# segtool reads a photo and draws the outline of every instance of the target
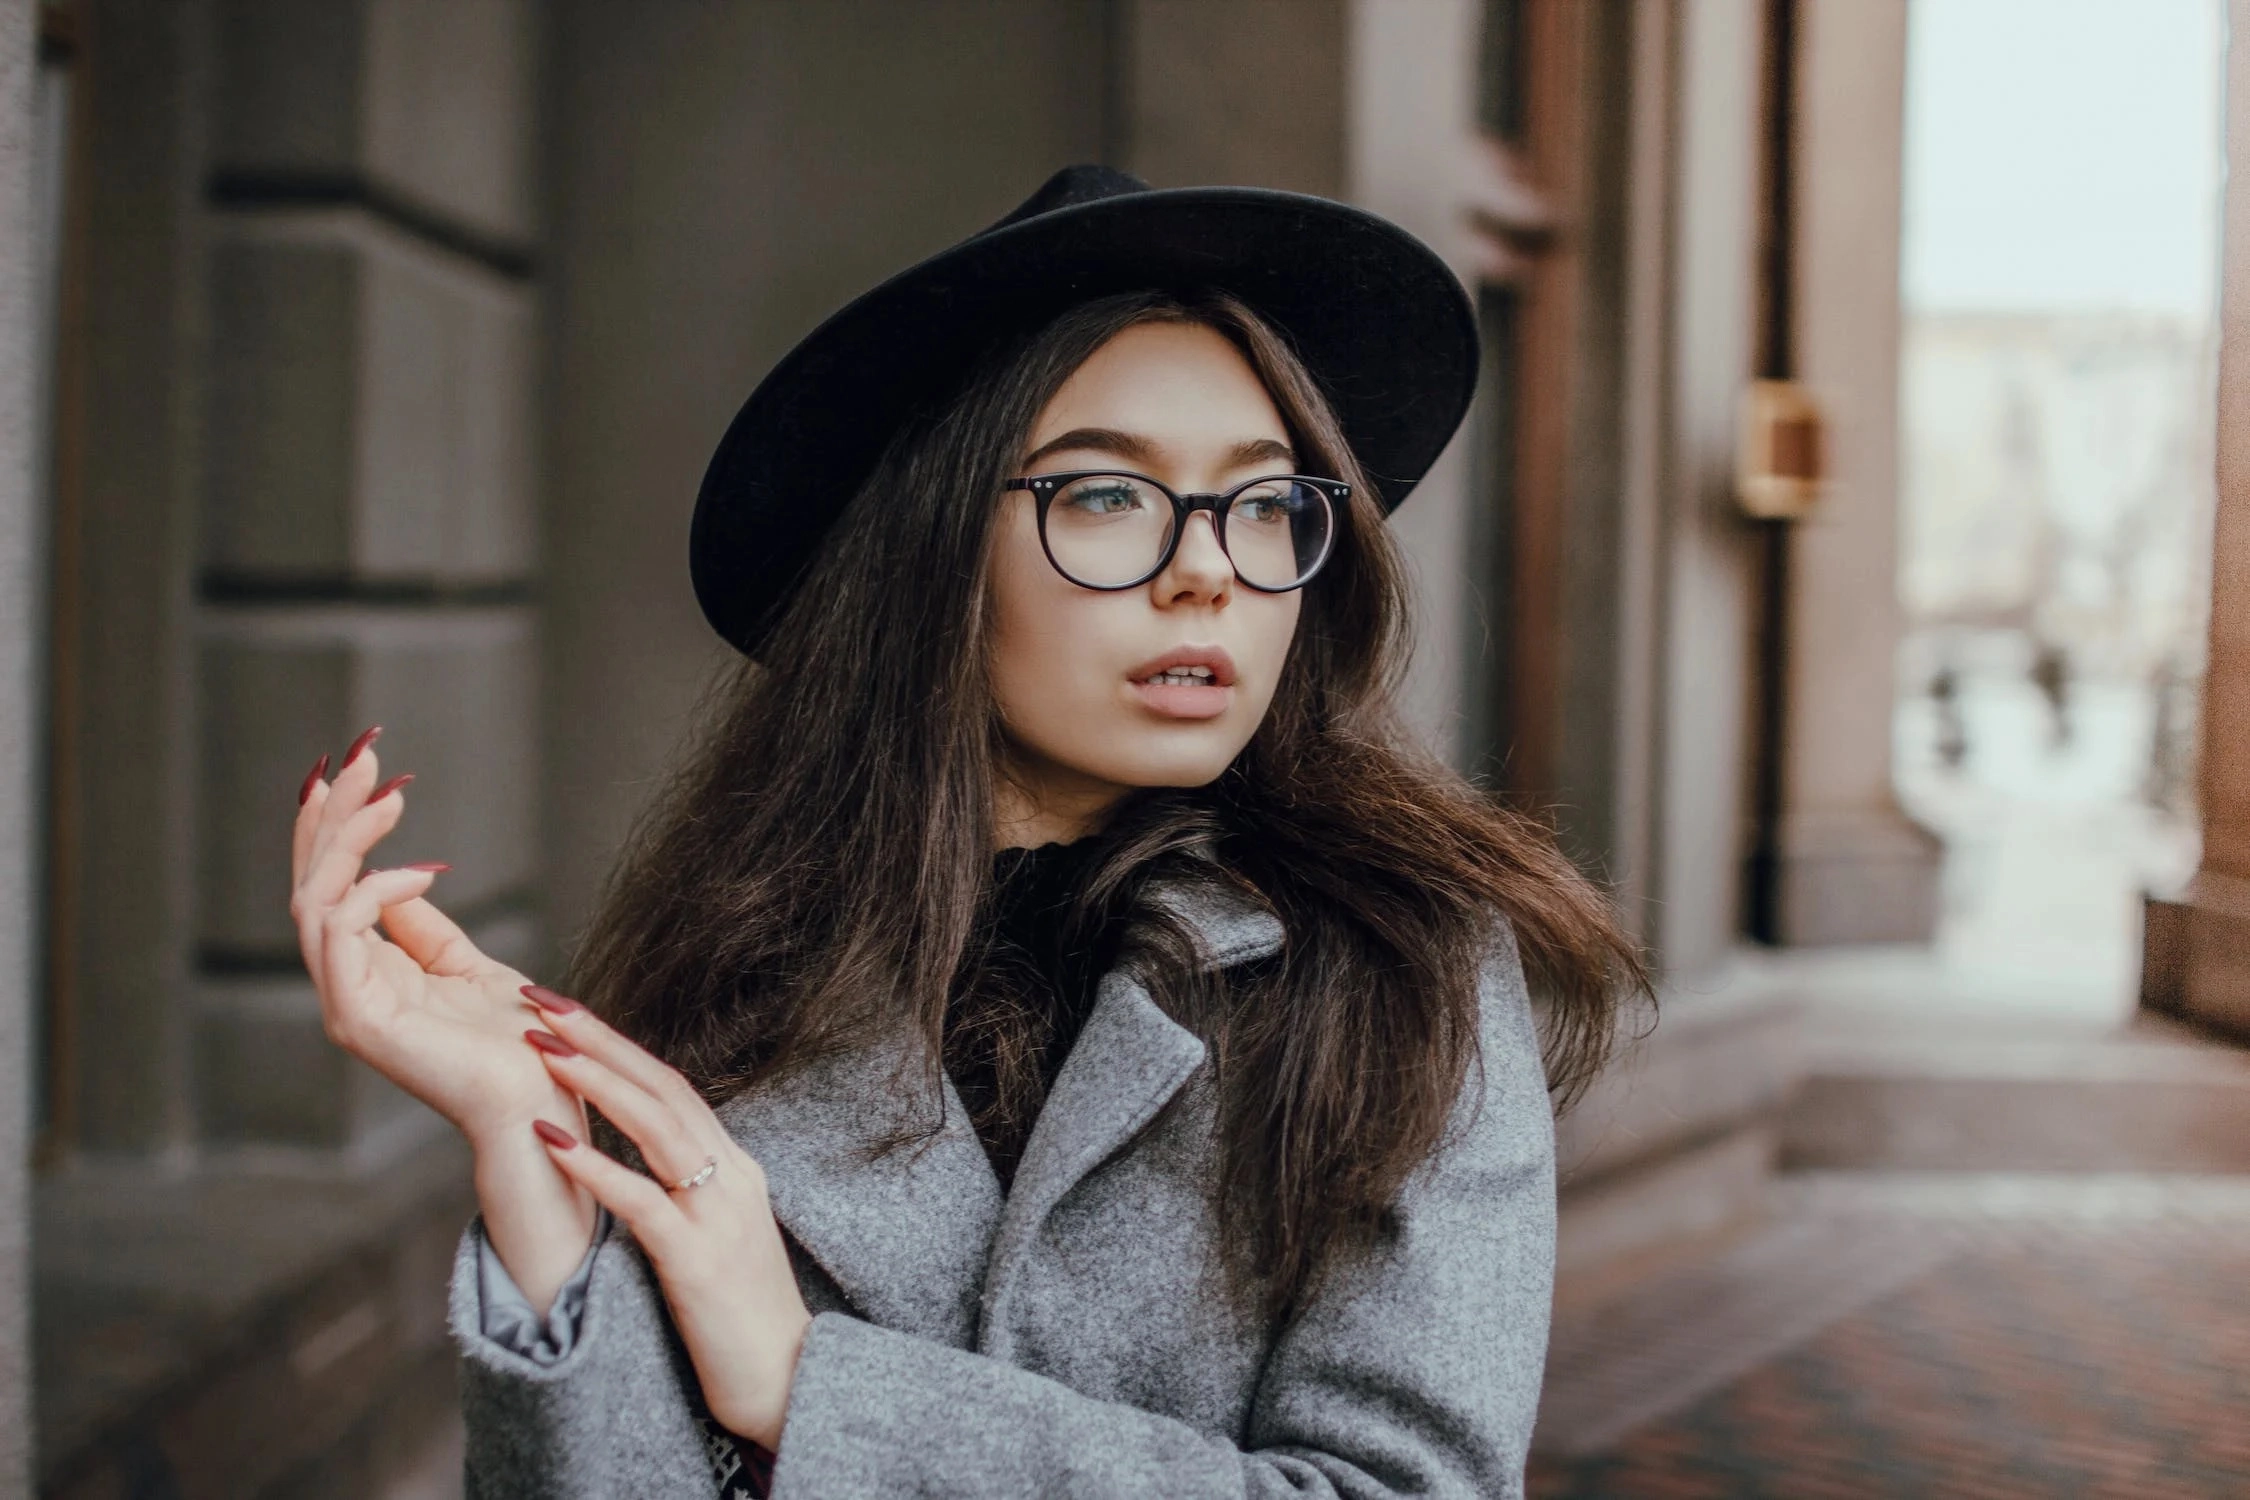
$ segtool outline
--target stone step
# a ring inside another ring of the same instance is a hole
[[[1572,1184],[1562,1193],[1557,1241],[1557,1301],[1564,1306],[1598,1302],[1680,1258],[1709,1248],[1761,1219],[1777,1156],[1778,1132],[1772,1121],[1759,1121],[1655,1158],[1590,1184]]]
[[[49,1500],[98,1500],[123,1495],[317,1496],[356,1500],[411,1493],[407,1468],[455,1424],[454,1353],[444,1329],[444,1293],[455,1241],[474,1208],[466,1151],[448,1129],[397,1161],[359,1176],[268,1161],[186,1172],[132,1164],[83,1163],[42,1180],[36,1198],[36,1395],[41,1494]]]
[[[2069,1030],[2031,1024],[1966,1026],[1927,1020],[1920,1024],[1824,1028],[1806,1039],[1805,1076],[1783,1115],[1780,1149],[1784,1169],[2250,1173],[2250,1053],[2156,1018],[2143,1017],[2122,1028]]]
[[[1799,1075],[1798,1010],[1794,1003],[1724,985],[1666,998],[1653,1031],[1625,1050],[1558,1126],[1560,1201],[1557,1280],[1564,1300],[1590,1295],[1620,1276],[1629,1278],[1672,1253],[1708,1243],[1755,1218],[1778,1151],[1781,1114]]]

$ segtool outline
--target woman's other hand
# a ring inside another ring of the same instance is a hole
[[[519,994],[526,977],[484,955],[459,927],[424,897],[444,865],[421,865],[361,873],[368,852],[396,826],[404,810],[405,775],[381,784],[372,728],[356,741],[330,784],[324,756],[303,784],[293,838],[291,912],[330,1038],[453,1123],[476,1148],[478,1192],[494,1247],[535,1308],[543,1309],[583,1255],[592,1230],[593,1202],[524,1141],[533,1118],[574,1117],[578,1106],[521,1042],[524,1024],[538,1015]]]
[[[524,992],[546,1011],[547,1028],[525,1031],[517,1044],[575,1095],[591,1104],[631,1140],[658,1181],[629,1169],[548,1119],[533,1128],[557,1165],[629,1227],[655,1270],[713,1417],[728,1430],[776,1452],[798,1355],[810,1320],[769,1202],[763,1168],[731,1139],[707,1103],[684,1077],[573,1001],[535,985]]]

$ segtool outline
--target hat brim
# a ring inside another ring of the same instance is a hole
[[[1458,278],[1425,244],[1379,216],[1319,197],[1251,188],[1186,188],[1122,194],[1053,210],[978,236],[922,261],[846,305],[800,342],[761,382],[729,426],[705,475],[691,524],[691,578],[701,608],[722,637],[752,656],[840,511],[901,425],[953,398],[967,369],[990,349],[1093,298],[1134,290],[1222,289],[1242,299],[1287,338],[1332,405],[1348,442],[1385,508],[1395,507],[1425,474],[1462,420],[1474,390],[1479,356],[1473,308]]]

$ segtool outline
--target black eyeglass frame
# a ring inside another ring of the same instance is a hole
[[[1008,479],[1002,492],[1029,491],[1036,503],[1037,528],[1043,552],[1056,572],[1074,585],[1097,591],[1113,592],[1139,587],[1161,574],[1173,559],[1190,518],[1199,509],[1212,514],[1214,533],[1239,583],[1260,593],[1279,594],[1302,588],[1318,574],[1332,555],[1340,528],[1339,519],[1353,486],[1341,481],[1294,474],[1264,475],[1243,482],[1224,492],[1179,494],[1155,478],[1124,469],[1098,468]],[[1171,500],[1176,521],[1156,564],[1144,574],[1128,582],[1106,585],[1086,583],[1071,573],[1057,560],[1047,538],[1047,517],[1052,501],[1062,488],[1079,480],[1107,476],[1132,479],[1150,485]],[[1227,509],[1235,498],[1255,486],[1284,481],[1305,485],[1321,496],[1329,511],[1329,525],[1320,555],[1295,583],[1270,588],[1247,579],[1236,564],[1226,541]]]

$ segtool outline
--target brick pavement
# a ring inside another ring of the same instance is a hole
[[[1536,1497],[1823,1500],[1833,1497],[2132,1497],[2147,1500],[2250,1496],[2250,1181],[2158,1178],[1882,1178],[1829,1174],[1783,1187],[1772,1224],[1743,1242],[1667,1273],[1616,1304],[1559,1318],[1530,1492]]]

